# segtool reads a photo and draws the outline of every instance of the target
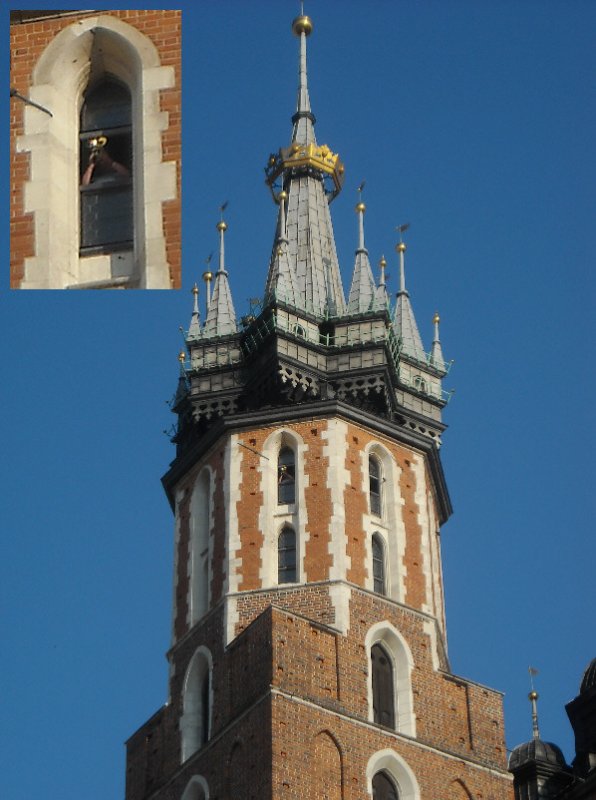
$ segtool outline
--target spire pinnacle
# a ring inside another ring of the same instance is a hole
[[[537,701],[539,697],[538,693],[533,689],[528,695],[528,699],[530,700],[532,708],[532,721],[533,739],[540,739],[540,735],[538,722]]]
[[[435,312],[433,319],[434,332],[430,362],[433,366],[440,370],[445,370],[445,364],[440,341],[439,330],[440,317],[438,312]]]
[[[236,317],[228,280],[228,274],[225,268],[225,260],[224,237],[228,226],[223,217],[223,212],[227,206],[227,202],[220,207],[220,220],[216,226],[220,236],[219,253],[219,267],[215,277],[213,292],[209,304],[204,329],[204,336],[220,336],[236,332]],[[207,277],[205,281],[209,281],[212,277]]]
[[[367,208],[362,200],[364,180],[358,188],[359,201],[355,208],[359,222],[358,245],[355,254],[354,268],[348,301],[348,313],[356,314],[371,310],[375,306],[376,288],[369,260],[364,238],[364,214]]]
[[[192,290],[192,293],[194,297],[193,306],[193,312],[191,317],[191,321],[188,332],[188,339],[193,339],[201,336],[200,315],[198,301],[199,290],[197,284],[195,283]]]
[[[311,19],[303,13],[292,22],[292,31],[300,40],[299,78],[296,111],[292,118],[293,125],[292,142],[303,144],[316,144],[314,129],[315,118],[311,111],[308,89],[307,72],[307,55],[306,38],[313,32],[313,24]]]
[[[402,343],[403,353],[421,362],[426,362],[426,357],[410,301],[409,294],[406,288],[405,275],[405,257],[406,245],[403,241],[402,235],[409,226],[409,222],[396,228],[400,236],[400,240],[395,249],[399,256],[400,270],[400,287],[397,296],[397,302],[395,311],[394,328]]]

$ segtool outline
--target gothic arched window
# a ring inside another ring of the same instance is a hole
[[[392,661],[382,645],[377,643],[372,646],[371,652],[372,689],[373,705],[373,721],[386,727],[395,728],[394,680]]]
[[[107,76],[86,92],[80,115],[80,246],[82,253],[109,252],[132,248],[133,242],[133,197],[132,108],[130,92],[124,84]]]
[[[373,584],[374,592],[384,595],[386,594],[385,559],[385,550],[382,538],[377,532],[372,537],[372,551],[373,573]]]
[[[372,455],[369,458],[369,487],[370,513],[381,517],[381,510],[382,506],[381,497],[381,468],[379,460],[376,456]]]
[[[204,648],[200,648],[192,658],[185,677],[183,695],[183,712],[180,722],[182,738],[182,761],[186,760],[203,746],[208,740],[210,736],[211,694],[211,656]]]
[[[279,450],[278,461],[278,505],[295,503],[295,457],[294,452],[289,446],[284,446]]]
[[[386,772],[382,771],[375,774],[372,781],[373,795],[373,800],[399,800],[399,796],[396,788],[393,782],[389,777]]]
[[[294,530],[289,526],[284,526],[278,537],[278,584],[296,582],[296,535]]]

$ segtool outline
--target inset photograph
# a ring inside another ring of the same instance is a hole
[[[180,188],[181,150],[181,10],[56,11],[10,11],[10,103],[11,125],[10,216],[10,287],[16,289],[179,289],[181,282]]]

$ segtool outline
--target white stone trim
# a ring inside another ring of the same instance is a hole
[[[367,681],[369,721],[374,722],[371,658],[371,648],[377,643],[382,644],[392,661],[394,684],[394,701],[396,725],[396,730],[412,737],[416,737],[416,720],[413,704],[413,696],[411,682],[411,674],[414,667],[414,662],[410,648],[407,642],[400,632],[388,621],[385,620],[375,624],[368,630],[365,640],[365,647],[368,667]]]
[[[168,126],[168,114],[160,111],[160,90],[175,86],[174,68],[161,66],[157,49],[147,37],[131,25],[106,13],[75,21],[64,29],[48,44],[34,68],[30,90],[30,98],[53,111],[51,117],[31,107],[24,108],[24,134],[16,139],[17,152],[30,152],[30,180],[24,185],[24,212],[34,214],[35,256],[25,259],[22,288],[63,288],[83,283],[109,281],[114,277],[125,277],[127,271],[140,288],[171,288],[163,228],[162,203],[176,197],[176,163],[163,161],[161,134]],[[96,256],[79,256],[79,115],[90,70],[90,57],[93,41],[101,36],[105,69],[125,83],[131,91],[133,122],[133,148],[134,252]]]
[[[377,752],[370,757],[366,768],[367,790],[369,797],[372,797],[372,781],[375,774],[382,771],[386,771],[397,785],[399,800],[420,800],[420,789],[414,773],[403,757],[388,748]]]
[[[433,586],[432,561],[430,549],[430,523],[427,506],[427,495],[426,472],[424,459],[412,453],[411,464],[415,479],[415,494],[414,498],[418,508],[417,522],[420,532],[421,567],[424,578],[425,599],[420,610],[435,616],[437,611],[432,601],[433,597]]]
[[[321,439],[327,442],[323,449],[323,455],[328,459],[327,478],[327,487],[330,491],[331,501],[331,514],[329,524],[329,551],[331,558],[331,563],[329,574],[329,580],[347,580],[347,573],[351,564],[351,559],[346,552],[347,537],[345,513],[346,499],[346,490],[351,484],[351,478],[350,473],[345,464],[349,429],[348,424],[339,419],[329,419],[326,429],[321,432]]]
[[[241,486],[242,478],[241,471],[242,457],[238,434],[231,434],[225,446],[223,465],[224,473],[221,477],[224,499],[224,513],[225,551],[224,558],[225,570],[223,590],[224,594],[228,592],[234,593],[239,591],[240,576],[237,569],[242,565],[241,558],[234,554],[241,549],[237,504],[241,499]]]

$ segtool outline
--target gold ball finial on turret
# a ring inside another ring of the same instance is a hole
[[[363,214],[366,210],[366,206],[363,202],[359,202],[355,207],[355,211],[358,213],[362,212]]]
[[[195,284],[193,285],[192,292],[193,295],[196,296],[199,294],[199,290],[197,285],[195,281]]]
[[[277,202],[285,201],[288,199],[288,195],[286,191],[282,189],[277,196]]]
[[[218,222],[216,226],[217,230],[221,232],[221,231],[225,232],[227,229],[227,223],[223,220],[222,220]]]
[[[379,262],[379,266],[384,269],[386,267],[387,263],[386,259],[385,258],[383,254]]]
[[[528,698],[530,701],[534,701],[539,699],[539,697],[538,693],[534,690],[533,690],[528,694]]]
[[[295,35],[299,37],[303,32],[307,37],[312,33],[313,29],[313,24],[311,18],[306,15],[302,14],[294,19],[292,23],[292,30]]]
[[[180,351],[178,358],[179,361],[182,365],[185,361],[186,357],[186,355],[184,351]]]
[[[435,312],[434,316],[433,317],[433,324],[437,324],[440,323],[440,317],[438,312]]]
[[[213,277],[213,273],[210,271],[205,271],[202,276],[204,282],[207,283],[211,281]]]
[[[406,251],[407,248],[405,243],[403,242],[399,242],[396,246],[396,250],[398,253],[402,253]]]

